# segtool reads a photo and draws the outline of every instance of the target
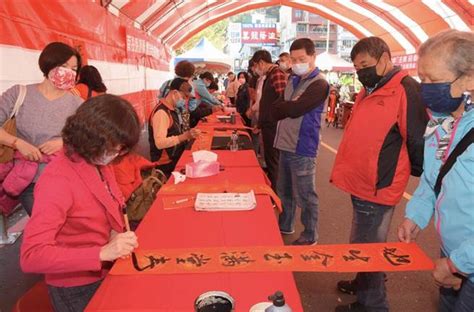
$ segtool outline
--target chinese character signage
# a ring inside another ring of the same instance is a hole
[[[229,43],[232,44],[236,44],[240,46],[241,42],[241,23],[229,23],[228,29]]]
[[[404,69],[416,69],[416,67],[418,56],[415,54],[410,54],[406,55],[394,56],[392,58],[394,65],[400,66]]]
[[[241,40],[242,44],[254,43],[257,44],[277,44],[277,33],[276,24],[242,24]]]
[[[237,247],[176,249],[139,251],[135,252],[130,259],[119,259],[111,270],[110,274],[119,275],[142,274],[214,273],[223,272],[255,272],[278,271],[321,272],[366,272],[432,270],[434,266],[430,258],[414,243],[379,243],[377,244],[357,244],[302,246]]]
[[[139,59],[145,56],[151,58],[150,62],[160,62],[167,57],[168,53],[162,44],[154,38],[139,30],[131,28],[127,28],[126,33],[126,47],[127,55],[129,59]]]

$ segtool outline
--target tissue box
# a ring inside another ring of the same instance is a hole
[[[237,113],[237,111],[235,107],[225,107],[224,110],[225,113],[233,113],[231,112]]]
[[[199,150],[201,151],[196,151],[192,153],[193,161],[196,162],[201,161],[205,161],[210,162],[217,161],[218,157],[218,155],[217,154],[210,151],[204,150]]]
[[[205,161],[199,160],[201,161],[186,164],[186,177],[190,178],[194,178],[205,177],[216,175],[218,174],[220,169],[220,165],[219,162],[215,161],[207,162],[209,161]]]

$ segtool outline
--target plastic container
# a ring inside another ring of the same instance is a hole
[[[230,151],[234,152],[239,150],[238,142],[238,138],[239,138],[236,130],[234,130],[231,135],[230,147]]]
[[[272,301],[273,304],[265,309],[265,312],[292,312],[292,310],[285,302],[284,296],[282,292],[281,291],[277,291],[272,295],[267,298]]]
[[[200,295],[194,302],[194,311],[199,312],[233,312],[235,309],[235,301],[228,293],[221,291],[210,291]]]

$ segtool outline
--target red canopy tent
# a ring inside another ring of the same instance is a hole
[[[383,1],[269,0],[248,0],[234,1],[212,0],[175,1],[153,0],[115,0],[109,1],[87,0],[71,0],[67,1],[51,0],[42,1],[30,0],[2,0],[0,7],[0,54],[2,73],[0,80],[0,92],[14,84],[35,82],[42,79],[40,72],[35,65],[40,51],[48,43],[55,40],[67,42],[79,48],[87,61],[99,69],[111,93],[120,94],[133,102],[144,120],[155,98],[155,94],[162,82],[172,76],[170,68],[171,50],[178,48],[194,35],[210,25],[228,17],[250,10],[269,6],[282,5],[304,10],[320,15],[346,28],[359,38],[372,35],[381,37],[388,43],[393,54],[400,63],[415,64],[413,55],[417,47],[430,36],[444,29],[453,28],[464,30],[473,30],[473,7],[468,0],[435,0],[431,1],[387,0]]]
[[[231,70],[233,63],[233,59],[229,56],[220,51],[210,43],[207,39],[203,37],[192,49],[180,55],[175,58],[175,64],[182,60],[187,60],[195,64],[198,74],[207,71],[214,72],[222,74],[226,74]]]
[[[341,72],[353,72],[354,68],[352,64],[336,55],[328,52],[324,52],[316,56],[316,66],[320,69],[324,71]]]
[[[331,1],[323,0],[241,0],[237,1],[205,0],[176,1],[172,0],[44,0],[0,0],[0,57],[1,63],[0,92],[16,84],[25,84],[39,81],[43,78],[37,66],[38,55],[47,43],[54,41],[63,41],[79,49],[85,61],[99,69],[111,93],[119,94],[132,102],[140,116],[145,120],[150,107],[156,99],[156,91],[164,80],[170,77],[171,50],[178,48],[199,31],[223,19],[249,10],[271,6],[282,5],[308,11],[324,17],[346,28],[358,37],[377,36],[385,40],[399,62],[417,62],[413,56],[418,46],[429,37],[442,30],[451,28],[468,31],[473,29],[473,8],[471,0],[419,0],[352,1],[344,0]],[[235,225],[230,219],[229,226]],[[181,285],[174,285],[178,290]]]

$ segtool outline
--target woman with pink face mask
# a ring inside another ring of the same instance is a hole
[[[39,65],[44,77],[42,82],[26,86],[26,94],[22,104],[15,117],[17,130],[17,136],[12,136],[0,127],[0,144],[12,147],[16,150],[15,158],[20,158],[24,160],[38,163],[38,169],[30,184],[22,191],[19,197],[22,205],[30,216],[32,212],[33,200],[33,189],[38,178],[46,165],[46,160],[63,148],[63,142],[60,134],[68,116],[72,115],[83,101],[68,91],[76,84],[77,73],[81,67],[81,58],[78,51],[66,44],[59,42],[54,42],[47,45],[39,56]],[[12,113],[16,101],[20,94],[21,85],[15,85],[3,93],[0,98],[0,125],[3,125]]]
[[[136,234],[128,230],[124,220],[125,204],[124,199],[115,179],[113,169],[108,165],[133,149],[140,137],[140,124],[137,114],[129,102],[117,96],[106,94],[90,98],[67,120],[62,133],[64,148],[47,167],[39,179],[35,191],[34,212],[25,229],[20,258],[21,267],[24,272],[45,274],[45,281],[48,287],[48,292],[54,311],[83,311],[102,281],[112,263],[115,259],[128,256],[138,246]]]

